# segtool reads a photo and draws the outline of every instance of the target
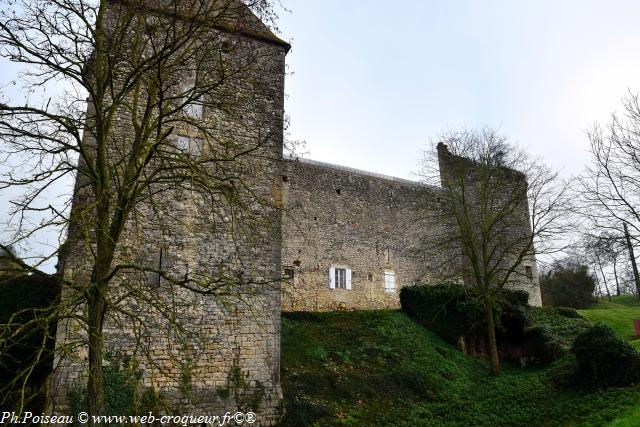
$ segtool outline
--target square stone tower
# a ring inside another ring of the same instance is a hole
[[[168,412],[183,415],[219,415],[234,410],[256,412],[260,425],[271,425],[277,417],[280,400],[280,282],[281,219],[280,208],[285,58],[289,45],[274,35],[241,0],[115,1],[108,2],[105,46],[113,50],[112,78],[100,104],[89,98],[85,131],[67,239],[59,262],[59,273],[68,281],[61,296],[69,318],[58,323],[55,368],[50,394],[52,412],[67,413],[71,394],[84,391],[87,381],[87,306],[84,298],[95,276],[97,207],[95,170],[98,160],[108,162],[110,194],[114,199],[108,214],[114,219],[123,190],[137,191],[109,266],[111,273],[104,327],[105,365],[132,363],[139,378],[138,393],[153,390]],[[96,122],[105,118],[104,111],[96,112],[96,106],[111,108],[109,146],[101,153]],[[138,167],[143,170],[134,183],[124,181],[129,170]],[[87,64],[87,73],[99,77],[104,63]],[[130,160],[138,149],[148,150],[142,162]],[[169,46],[166,59],[158,60],[163,43]],[[154,129],[149,136],[140,129]]]
[[[461,269],[467,281],[473,282],[468,258],[460,247],[465,239],[472,240],[477,239],[475,245],[480,246],[481,229],[485,228],[491,237],[488,249],[484,249],[489,255],[486,265],[497,271],[496,276],[508,275],[508,288],[524,290],[528,293],[530,306],[542,306],[538,272],[529,207],[527,178],[525,174],[512,168],[501,165],[501,161],[485,159],[481,162],[451,153],[448,146],[442,142],[437,145],[438,162],[441,182],[446,195],[449,215],[454,210],[463,208],[468,210],[470,219],[468,231],[457,232],[458,228],[453,228],[456,237],[452,239],[458,247]],[[494,155],[499,156],[500,152],[496,150]]]

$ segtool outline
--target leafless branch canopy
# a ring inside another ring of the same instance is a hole
[[[270,0],[182,0],[178,1],[78,0],[10,0],[0,11],[0,57],[24,67],[13,83],[22,88],[25,100],[0,92],[0,191],[12,194],[11,222],[15,232],[9,244],[21,245],[49,227],[74,237],[83,244],[91,261],[84,280],[64,279],[65,301],[45,316],[48,323],[70,318],[80,322],[87,331],[89,346],[90,396],[99,389],[103,344],[102,328],[107,313],[126,318],[144,330],[143,318],[122,301],[135,299],[176,320],[167,301],[180,289],[203,295],[245,295],[248,287],[270,286],[274,278],[250,279],[221,265],[206,271],[179,272],[160,263],[151,265],[146,259],[128,257],[122,245],[123,233],[146,232],[140,225],[154,223],[158,234],[164,235],[163,223],[173,222],[191,226],[166,200],[189,197],[198,210],[213,212],[212,223],[225,223],[225,234],[250,236],[265,219],[260,213],[274,208],[272,201],[257,193],[246,177],[254,174],[262,161],[271,161],[281,155],[281,132],[248,115],[244,105],[260,102],[263,95],[252,77],[256,64],[268,62],[265,50],[252,48],[251,38],[284,45],[263,23],[275,24],[276,15]],[[70,197],[60,202],[55,198],[59,183],[76,179],[72,212]],[[167,290],[168,298],[155,298],[144,284],[154,275]],[[222,130],[229,122],[246,124],[235,129],[242,139]],[[29,269],[59,255],[57,246]],[[91,403],[95,414],[102,404],[101,397]],[[69,247],[61,248],[62,257],[69,255]]]
[[[590,229],[620,233],[623,223],[627,223],[634,241],[640,236],[640,179],[640,100],[637,94],[629,93],[623,100],[623,114],[612,114],[611,121],[604,127],[596,123],[588,133],[590,143],[591,163],[579,180],[579,189],[583,214],[590,219]]]
[[[441,182],[442,190],[441,216],[450,223],[452,232],[445,243],[458,254],[458,262],[468,269],[469,278],[476,284],[488,283],[488,288],[500,289],[510,283],[523,280],[522,265],[526,259],[534,260],[535,254],[548,254],[559,250],[557,238],[566,232],[567,224],[564,219],[569,209],[565,185],[560,181],[557,172],[551,170],[539,160],[532,158],[493,129],[485,128],[478,131],[467,130],[446,132],[438,139],[439,145],[425,156],[423,173],[427,181],[432,183]]]

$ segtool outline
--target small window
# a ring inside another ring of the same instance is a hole
[[[191,118],[199,119],[203,118],[203,105],[202,101],[203,97],[201,96],[194,98],[197,88],[195,82],[191,81],[190,82],[183,84],[180,89],[181,99],[179,100],[180,104],[184,104],[183,107],[183,113],[187,116]]]
[[[336,268],[335,271],[335,288],[342,289],[346,289],[346,269],[342,268]]]
[[[161,272],[166,272],[167,269],[171,267],[171,264],[168,256],[168,252],[167,247],[161,246],[158,250],[154,261],[152,267],[158,271],[156,272],[150,272],[148,278],[148,284],[152,287],[156,287],[160,286],[161,280]]]
[[[284,274],[283,278],[286,280],[292,281],[294,278],[295,274],[295,270],[292,268],[284,268]]]
[[[185,136],[179,136],[176,143],[176,148],[182,152],[186,152],[189,151],[190,143],[190,138]]]
[[[525,265],[526,275],[528,279],[528,280],[533,281],[533,271],[531,266],[527,265],[526,267]]]
[[[198,157],[202,155],[203,147],[203,140],[199,138],[190,137],[186,136],[178,136],[175,145],[178,150],[183,153],[187,153],[195,157]]]
[[[385,280],[385,290],[388,291],[395,291],[395,275],[394,271],[387,270],[384,274]]]
[[[186,115],[192,118],[197,118],[201,119],[203,116],[203,107],[199,97],[198,100],[197,100],[186,105],[184,111]]]
[[[351,285],[352,271],[347,267],[338,266],[334,267],[331,267],[329,271],[329,287],[332,289],[342,289],[351,290]]]

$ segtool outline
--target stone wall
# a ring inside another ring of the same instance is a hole
[[[532,240],[532,228],[529,207],[529,193],[526,175],[509,167],[501,166],[487,167],[487,161],[480,165],[467,158],[451,153],[448,146],[443,143],[438,143],[437,150],[440,179],[449,200],[448,214],[462,219],[464,215],[454,213],[457,208],[461,214],[463,208],[469,212],[466,216],[472,230],[464,234],[467,239],[475,239],[478,249],[482,246],[480,229],[488,230],[487,253],[492,255],[488,262],[488,268],[494,269],[496,277],[505,277],[508,273],[507,286],[513,289],[520,289],[528,292],[530,305],[542,306],[535,250]],[[487,206],[488,213],[482,213],[480,205]],[[465,202],[461,201],[460,194],[464,194]],[[470,271],[469,267],[463,265],[463,269]],[[517,262],[517,268],[512,269]]]
[[[281,309],[280,270],[281,214],[280,209],[285,56],[289,46],[275,38],[252,32],[230,33],[216,28],[211,34],[212,40],[222,38],[230,63],[252,60],[241,65],[241,72],[216,89],[221,97],[219,107],[213,101],[206,104],[202,121],[214,135],[197,152],[185,154],[198,157],[220,180],[219,190],[204,194],[186,184],[175,186],[170,181],[155,183],[147,192],[154,195],[139,200],[128,219],[112,267],[134,265],[139,268],[122,268],[115,275],[108,298],[112,305],[104,322],[105,349],[109,358],[135,357],[142,372],[141,386],[157,391],[176,415],[220,415],[228,412],[253,410],[258,416],[258,425],[272,425],[278,417],[281,398],[280,379],[280,315]],[[82,295],[90,285],[95,245],[89,219],[94,214],[89,183],[78,178],[71,213],[73,220],[60,264],[60,273],[77,287],[63,290],[63,302],[80,316],[87,315]],[[60,322],[57,332],[56,368],[51,388],[51,412],[64,413],[68,410],[70,392],[84,389],[87,379],[87,336],[80,321],[68,320]],[[110,160],[117,165],[117,156],[127,152],[129,143],[134,140],[131,116],[127,108],[122,108],[115,119],[119,128],[113,138]],[[172,144],[181,136],[199,137],[198,128],[175,128]],[[155,269],[175,280],[168,280],[158,273],[139,271],[140,267]],[[87,131],[84,143],[88,148],[95,145]],[[210,160],[221,153],[227,153],[222,161]],[[243,155],[232,156],[233,151],[246,151]],[[189,289],[206,290],[205,295]],[[195,176],[192,186],[199,185]]]
[[[424,244],[429,236],[447,232],[446,227],[424,213],[437,207],[439,189],[404,180],[324,163],[300,159],[286,161],[283,179],[284,188],[283,199],[285,209],[283,221],[283,311],[397,308],[399,304],[399,291],[402,286],[418,283],[431,283],[454,278],[455,274],[453,252],[425,250]],[[332,267],[351,269],[351,289],[331,289],[329,275]],[[394,274],[394,290],[386,289],[385,272]]]
[[[441,207],[442,189],[410,181],[326,163],[303,159],[285,160],[283,201],[284,205],[282,254],[283,266],[283,311],[320,311],[350,309],[399,308],[399,290],[404,286],[421,283],[458,282],[463,280],[463,258],[451,234],[455,226],[449,219],[443,216]],[[518,273],[519,283],[514,285],[530,292],[530,304],[540,305],[538,274],[534,256],[525,261]],[[330,276],[335,276],[335,268],[341,268],[351,273],[350,289],[336,288]],[[394,289],[389,289],[384,273],[394,275]],[[526,266],[531,268],[533,282],[526,280]],[[520,213],[528,228],[526,212]]]

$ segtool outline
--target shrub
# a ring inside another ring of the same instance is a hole
[[[481,303],[471,296],[461,284],[438,284],[431,286],[424,285],[416,286],[406,286],[401,289],[400,300],[402,309],[408,316],[425,325],[451,344],[455,345],[461,335],[467,337],[481,335],[484,315]]]
[[[567,307],[558,307],[555,309],[558,314],[564,317],[571,318],[582,318],[582,317],[575,309]]]
[[[296,425],[300,426],[307,425],[312,425],[314,421],[320,418],[329,416],[332,414],[329,408],[318,402],[313,402],[306,399],[290,399],[285,401],[286,407],[285,416],[281,423],[282,426]]]
[[[592,387],[596,388],[614,386],[624,386],[640,381],[640,354],[625,341],[617,337],[612,329],[605,325],[600,324],[594,326],[578,336],[573,344],[572,351],[575,355],[576,363],[572,381],[574,385]]]
[[[103,367],[103,380],[105,404],[105,410],[108,415],[112,415],[130,413],[134,413],[136,403],[136,393],[142,374],[135,359],[130,357],[122,357],[120,354],[105,354],[105,359],[109,364]]]
[[[555,338],[549,328],[545,326],[534,326],[524,331],[525,340],[529,342],[531,346],[531,356],[538,361],[546,364],[556,360],[562,351],[562,346],[559,340]]]
[[[11,407],[16,406],[22,399],[20,385],[25,378],[29,396],[26,399],[32,398],[25,409],[36,413],[44,410],[46,380],[53,368],[53,353],[55,342],[56,323],[49,318],[50,310],[57,302],[60,290],[59,284],[51,277],[37,274],[0,277],[0,340],[3,350],[0,360],[0,400]],[[20,379],[19,384],[10,386],[11,382]],[[40,358],[36,358],[40,350],[44,350]]]
[[[543,304],[546,305],[569,307],[576,309],[587,308],[594,304],[593,293],[595,289],[595,278],[587,271],[589,267],[567,261],[555,265],[552,270],[542,276],[540,282]]]
[[[480,354],[484,352],[486,332],[483,303],[479,298],[459,284],[438,284],[403,287],[400,293],[400,300],[403,311],[416,321],[424,325],[451,344],[456,345],[460,337],[464,338],[467,347],[473,355],[480,348]],[[504,357],[517,359],[521,357],[533,358],[534,361],[545,363],[555,360],[562,350],[561,345],[548,330],[531,328],[528,313],[528,293],[520,290],[502,290],[497,294],[494,309],[496,335],[500,352]]]
[[[141,387],[141,380],[143,373],[134,357],[109,352],[105,354],[104,361],[107,363],[103,367],[103,379],[105,415],[117,415],[131,413],[157,412],[165,409],[166,403],[163,396],[150,387]],[[74,389],[70,391],[68,396],[71,414],[81,411],[87,411],[88,405],[85,383],[82,385],[78,383]]]
[[[415,320],[426,325],[450,343],[456,344],[460,336],[469,337],[480,337],[484,340],[485,332],[485,319],[483,303],[475,294],[459,284],[439,284],[402,287],[400,294],[400,299],[402,310]],[[499,337],[520,337],[527,324],[526,312],[527,308],[528,294],[523,291],[502,290],[498,293],[494,307],[496,332]]]

